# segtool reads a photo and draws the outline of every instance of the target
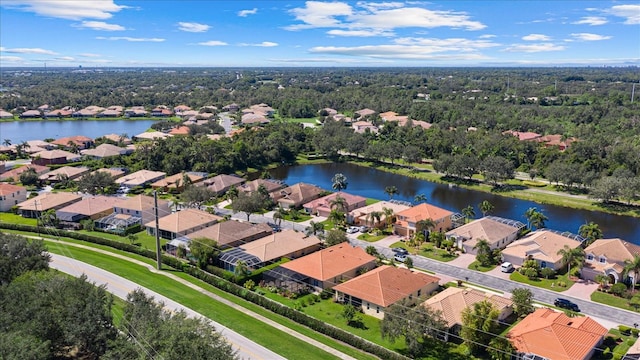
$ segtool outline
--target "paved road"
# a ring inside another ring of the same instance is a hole
[[[138,288],[142,289],[149,295],[153,296],[155,300],[164,302],[166,308],[173,310],[184,310],[189,316],[205,318],[202,315],[173,301],[172,300],[128,280],[99,268],[93,266],[74,259],[59,255],[51,254],[52,259],[50,266],[61,271],[74,276],[79,276],[84,273],[88,278],[88,280],[94,282],[99,285],[106,284],[108,291],[121,298],[126,299],[128,293]],[[286,359],[281,356],[241,335],[232,330],[212,321],[213,326],[217,329],[238,352],[239,357],[243,359]]]
[[[548,304],[553,304],[554,299],[558,297],[567,298],[576,303],[580,308],[583,313],[612,321],[616,323],[631,326],[635,323],[640,323],[640,314],[625,310],[577,298],[548,290],[535,287],[510,280],[492,276],[489,274],[458,267],[445,263],[420,256],[411,255],[414,267],[424,269],[479,285],[509,293],[515,288],[527,288],[531,290],[535,300]],[[393,253],[389,248],[380,246],[373,244],[379,252],[389,258],[393,257]],[[364,248],[372,244],[361,240],[351,240],[351,244]]]

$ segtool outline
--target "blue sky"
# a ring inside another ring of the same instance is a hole
[[[621,1],[385,1],[376,2],[318,1],[212,1],[30,0],[1,0],[0,5],[0,66],[70,67],[169,66],[212,66],[233,67],[256,66],[563,66],[640,65],[640,4],[637,0]]]

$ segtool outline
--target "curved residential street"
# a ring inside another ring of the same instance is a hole
[[[138,288],[142,289],[149,295],[153,296],[156,301],[164,303],[165,307],[173,311],[178,310],[184,310],[189,316],[205,318],[204,316],[165,297],[128,280],[107,271],[71,258],[55,254],[51,254],[52,259],[50,266],[58,270],[77,277],[81,276],[84,272],[90,282],[94,282],[98,285],[106,285],[108,291],[121,298],[126,299],[128,293]],[[243,359],[286,359],[281,356],[269,350],[247,338],[213,321],[212,323],[216,330],[222,334],[227,340],[238,352],[239,357]]]

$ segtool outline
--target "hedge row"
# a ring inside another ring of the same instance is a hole
[[[181,269],[186,273],[224,291],[240,297],[275,313],[288,318],[313,330],[384,359],[397,360],[405,360],[409,358],[329,324],[323,322],[292,308],[269,299],[234,283],[223,277],[228,277],[228,273],[218,268],[208,266],[209,273],[190,265],[175,257],[162,256],[162,263],[176,269]],[[152,259],[156,259],[156,253],[137,246],[100,237],[71,231],[57,230],[57,235],[107,246],[120,250],[137,254]],[[6,223],[0,223],[0,228],[30,232],[38,232],[38,227],[29,225]]]

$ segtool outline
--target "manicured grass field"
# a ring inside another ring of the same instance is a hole
[[[599,291],[596,291],[591,294],[591,299],[592,301],[612,306],[624,309],[631,311],[640,312],[629,305],[629,300],[607,293]]]
[[[22,217],[22,216],[10,213],[0,213],[0,222],[29,225],[34,226],[38,225],[37,224],[37,220],[36,219],[26,218]]]
[[[283,356],[292,359],[329,359],[334,357],[326,352],[293,337],[259,321],[246,314],[219,303],[205,295],[182,284],[161,275],[150,273],[147,269],[123,260],[117,259],[110,256],[53,242],[46,241],[51,252],[80,259],[84,262],[107,270],[166,296],[228,327]]]
[[[476,261],[473,261],[468,267],[468,269],[475,270],[481,272],[487,272],[494,269],[497,265],[491,265],[487,267],[481,265],[480,262]]]
[[[514,271],[510,276],[511,280],[523,283],[553,291],[560,292],[568,290],[574,283],[565,275],[557,275],[555,279],[549,279],[539,278],[531,281],[528,277],[521,274],[517,271]],[[558,282],[563,282],[568,286],[564,287],[558,286]]]
[[[388,236],[388,234],[374,235],[367,233],[363,233],[357,237],[357,239],[369,242],[375,242],[380,240]]]

